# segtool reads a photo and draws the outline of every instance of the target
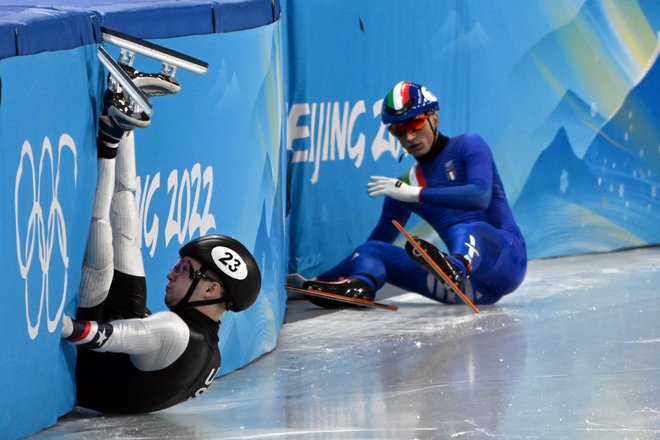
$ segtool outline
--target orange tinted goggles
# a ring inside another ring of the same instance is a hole
[[[423,128],[425,123],[428,118],[428,115],[423,114],[397,123],[392,123],[388,128],[390,133],[396,136],[402,136],[406,133],[410,134],[418,131]]]

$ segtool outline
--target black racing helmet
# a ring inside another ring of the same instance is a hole
[[[194,258],[201,263],[203,273],[209,274],[221,281],[225,291],[224,295],[227,297],[227,309],[236,312],[244,310],[251,306],[256,301],[261,285],[261,274],[258,266],[253,256],[243,244],[230,237],[218,234],[210,234],[193,239],[179,250],[180,256]]]

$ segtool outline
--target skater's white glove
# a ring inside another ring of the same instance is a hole
[[[419,202],[420,193],[423,187],[409,185],[398,179],[380,176],[371,176],[371,181],[366,185],[370,197],[383,196],[387,196],[400,201],[410,203],[415,203]]]

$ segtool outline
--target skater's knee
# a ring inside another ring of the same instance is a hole
[[[139,216],[135,204],[134,194],[129,191],[119,191],[113,196],[112,213],[112,231],[115,236],[120,235],[129,241],[133,241],[137,239],[139,223]]]
[[[86,265],[82,267],[81,280],[79,291],[79,307],[86,308],[90,308],[95,307],[102,303],[107,297],[112,281],[114,269],[111,264],[101,268],[94,268]]]

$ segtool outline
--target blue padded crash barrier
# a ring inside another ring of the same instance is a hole
[[[14,0],[11,5],[0,5],[0,59],[14,56],[35,54],[40,52],[70,49],[93,43],[101,43],[100,27],[106,27],[140,38],[166,38],[238,31],[255,28],[275,22],[280,16],[279,0],[146,0],[133,2],[127,1],[121,2],[109,0],[56,0],[49,2],[47,6],[41,6],[33,0],[27,1]]]

